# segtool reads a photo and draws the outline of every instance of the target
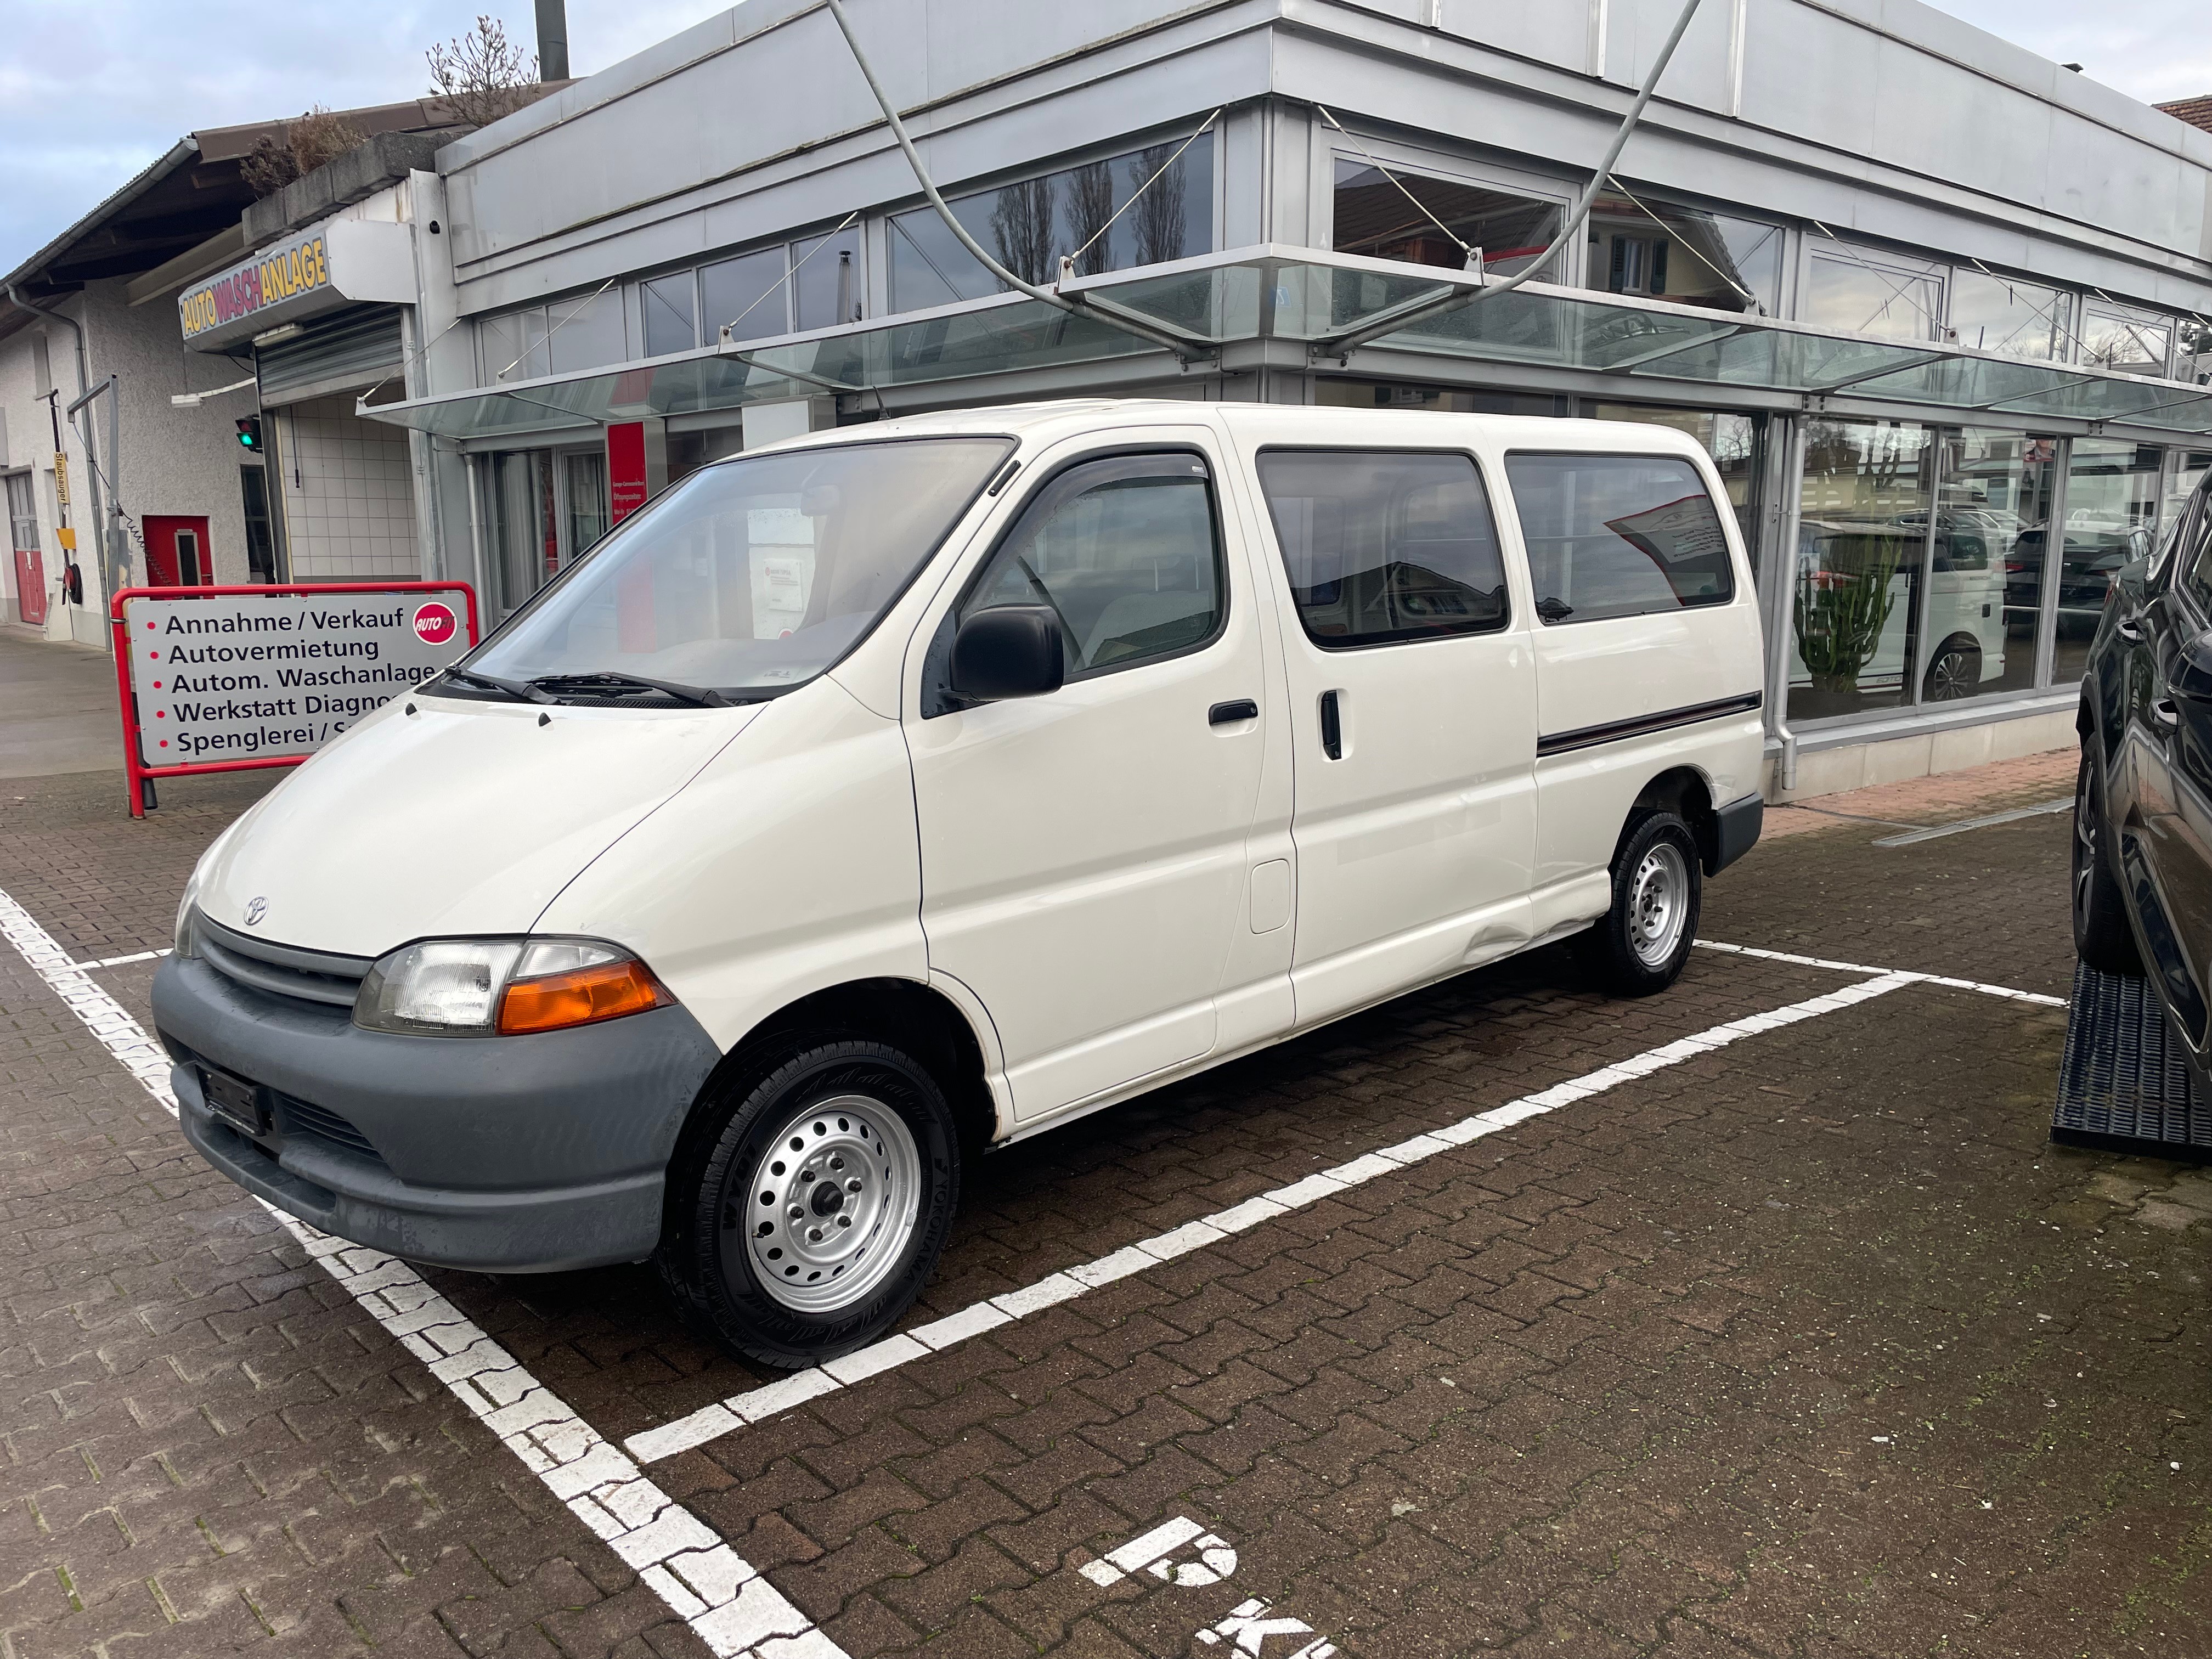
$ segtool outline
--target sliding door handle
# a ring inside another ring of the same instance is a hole
[[[1258,719],[1259,707],[1254,699],[1243,699],[1213,704],[1208,711],[1209,725],[1220,726]]]
[[[1342,736],[1340,692],[1334,689],[1322,693],[1320,702],[1320,732],[1322,746],[1326,757],[1340,761],[1342,757]]]

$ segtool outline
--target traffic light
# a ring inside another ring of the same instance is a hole
[[[258,453],[263,449],[262,423],[258,415],[237,418],[235,423],[238,439],[242,448]]]

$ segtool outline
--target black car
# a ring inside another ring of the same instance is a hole
[[[2208,1006],[2212,1006],[2212,476],[2197,488],[2153,555],[2120,568],[2097,626],[2076,721],[2083,743],[2077,784],[2072,867],[2073,923],[2078,954],[2092,968],[2149,978],[2202,1088],[2212,1093],[2212,1031],[2208,1031]]]

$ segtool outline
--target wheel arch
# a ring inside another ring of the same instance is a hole
[[[820,1041],[860,1036],[900,1047],[927,1066],[943,1089],[958,1124],[963,1152],[979,1152],[996,1137],[999,1115],[987,1079],[985,1048],[967,1014],[941,990],[915,980],[886,976],[840,982],[802,995],[762,1018],[733,1045],[702,1085],[686,1119],[672,1162],[678,1162],[702,1120],[702,1108],[748,1073],[773,1062],[775,1057]]]
[[[1681,764],[1662,771],[1646,782],[1635,799],[1620,835],[1624,842],[1640,815],[1655,811],[1673,811],[1689,825],[1703,864],[1709,872],[1717,864],[1720,854],[1719,820],[1711,781],[1698,768]]]

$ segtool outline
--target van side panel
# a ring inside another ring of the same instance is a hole
[[[1649,428],[1627,427],[1618,444],[1589,441],[1583,434],[1539,447],[1585,454],[1662,454],[1691,462],[1711,497],[1727,544],[1734,592],[1726,603],[1539,624],[1534,629],[1539,719],[1535,780],[1538,818],[1534,901],[1536,933],[1601,916],[1610,904],[1609,865],[1628,815],[1644,786],[1666,771],[1686,768],[1701,776],[1716,809],[1757,791],[1763,744],[1764,662],[1756,592],[1732,510],[1706,456],[1687,438],[1674,442]],[[1528,543],[1518,501],[1511,515],[1513,533],[1527,568]]]
[[[930,975],[919,919],[919,859],[910,769],[899,725],[867,709],[841,686],[825,678],[768,705],[747,731],[694,781],[585,869],[548,907],[535,931],[608,936],[637,951],[725,1052],[776,1010],[814,992],[859,979],[894,976],[925,983]]]

